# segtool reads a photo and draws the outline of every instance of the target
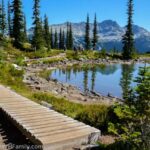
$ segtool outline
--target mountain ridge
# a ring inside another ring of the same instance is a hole
[[[122,36],[124,35],[126,28],[127,27],[121,27],[116,21],[112,20],[105,20],[101,22],[98,22],[98,33],[99,41],[97,45],[97,48],[100,47],[107,49],[109,51],[115,47],[117,50],[121,51],[122,47]],[[135,46],[138,52],[143,53],[150,51],[150,31],[149,31],[146,29],[137,25],[133,25],[133,29],[135,42]],[[74,36],[74,41],[75,45],[79,45],[80,44],[84,45],[85,23],[86,24],[85,22],[81,22],[77,23],[72,23],[72,25]],[[62,28],[66,33],[67,27],[67,22],[59,24],[54,24],[49,27],[52,27],[54,31],[56,29],[59,33],[60,28]],[[92,38],[93,23],[90,23],[90,35]],[[31,34],[32,36],[32,33]]]

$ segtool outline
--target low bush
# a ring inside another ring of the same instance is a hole
[[[130,145],[127,143],[122,141],[118,142],[116,141],[115,143],[107,145],[104,145],[100,143],[99,146],[99,150],[139,150],[139,148],[138,148],[134,145]]]
[[[20,57],[17,57],[14,63],[20,66],[25,66],[26,64],[24,60],[24,57],[22,56],[18,56]]]
[[[30,58],[30,59],[39,58],[50,57],[58,55],[64,51],[60,50],[49,50],[51,51],[45,50],[37,50],[39,51],[34,52],[36,51],[28,52],[26,52],[26,56]]]
[[[52,59],[43,60],[42,63],[45,64],[49,64],[56,63],[60,61],[63,61],[65,59],[63,58],[50,58]]]

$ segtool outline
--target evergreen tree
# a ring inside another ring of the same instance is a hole
[[[51,26],[50,37],[51,47],[53,50],[54,46],[53,34],[53,30]]]
[[[27,33],[26,22],[26,18],[24,14],[24,37],[25,39],[23,40],[27,42],[28,40]]]
[[[23,35],[24,36],[23,32],[24,28],[23,23],[24,25],[23,21],[23,17],[22,6],[22,1],[20,0],[13,0],[12,4],[13,18],[13,32],[12,32],[14,39],[14,46],[18,48],[21,48],[22,47],[22,43],[24,39]]]
[[[63,29],[62,36],[62,50],[64,48],[65,44],[65,33]]]
[[[98,37],[97,33],[98,35],[97,26],[97,18],[95,13],[94,25],[93,34],[93,38],[92,42],[93,46],[93,50],[97,49],[96,48],[96,46],[98,41]]]
[[[58,35],[57,30],[55,30],[54,43],[54,48],[57,49],[58,49]]]
[[[134,98],[135,103],[137,111],[137,113],[139,117],[139,125],[141,133],[141,142],[142,146],[141,147],[146,150],[148,150],[150,147],[150,67],[146,67],[145,65],[145,67],[140,69],[139,75],[136,79],[135,82],[137,82],[137,87],[134,94],[132,95],[135,95]]]
[[[6,31],[6,15],[4,3],[4,0],[1,1],[0,10],[0,31],[3,38]]]
[[[62,43],[62,29],[60,27],[59,38],[59,49],[62,49],[63,48]]]
[[[69,35],[68,33],[69,37],[68,36],[69,40],[68,38],[69,43],[69,49],[72,50],[73,48],[73,37],[72,26],[70,22],[69,27]]]
[[[44,46],[44,39],[43,37],[42,26],[40,18],[40,12],[39,8],[40,10],[40,4],[39,6],[40,0],[34,0],[33,13],[33,18],[34,22],[33,20],[34,30],[33,38],[32,40],[32,44],[36,51],[37,50],[42,49]]]
[[[2,4],[0,2],[0,33],[2,36]]]
[[[125,60],[131,59],[133,58],[135,51],[134,42],[133,31],[132,27],[133,23],[132,19],[133,21],[132,17],[133,19],[133,0],[128,0],[128,13],[127,11],[128,17],[128,23],[126,27],[126,32],[124,36],[123,37],[123,41],[122,39],[123,45],[123,51],[122,56],[123,54],[123,59],[127,59]]]
[[[46,46],[48,49],[49,51],[51,46],[50,38],[50,34],[49,27],[48,18],[45,14],[44,23],[44,35]]]
[[[87,19],[85,31],[85,49],[88,50],[90,49],[90,26],[89,19],[89,15],[87,15]]]
[[[12,24],[11,12],[11,8],[10,1],[8,1],[8,2],[7,6],[8,4],[7,8],[8,12],[7,11],[8,23],[8,33],[9,37],[12,37],[13,36],[12,29],[13,25]]]
[[[150,67],[145,67],[140,69],[139,75],[136,79],[137,87],[133,89],[132,90],[132,95],[130,96],[128,101],[132,101],[134,103],[127,103],[119,104],[116,106],[114,106],[114,112],[117,118],[117,122],[111,123],[109,123],[109,130],[112,134],[113,133],[119,137],[119,139],[117,140],[123,141],[128,147],[128,149],[132,149],[134,145],[137,150],[141,149],[142,150],[148,150],[150,146],[150,93]]]
[[[69,48],[69,22],[67,22],[67,26],[66,39],[66,46],[68,50]]]

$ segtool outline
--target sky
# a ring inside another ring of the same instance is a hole
[[[67,21],[78,23],[86,20],[86,16],[88,12],[90,16],[90,22],[93,22],[95,12],[97,15],[98,22],[102,22],[101,21],[110,19],[118,22],[120,26],[125,26],[127,21],[127,14],[126,16],[127,8],[127,0],[41,0],[40,5],[41,3],[41,17],[43,17],[45,13],[48,16],[50,25],[51,24],[56,24],[63,23]],[[135,24],[143,27],[150,31],[150,10],[149,8],[150,4],[150,0],[134,0],[134,17],[133,19]],[[27,20],[27,26],[29,29],[32,25],[32,14],[33,0],[22,0],[23,4],[23,11],[25,12]],[[6,4],[8,0],[5,0]]]

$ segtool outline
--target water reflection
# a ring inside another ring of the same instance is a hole
[[[127,65],[115,64],[113,65],[108,65],[89,67],[82,67],[84,68],[78,67],[72,67],[65,69],[58,69],[52,72],[50,76],[55,79],[63,83],[67,83],[75,86],[82,90],[83,92],[87,93],[88,90],[96,92],[100,94],[106,95],[110,94],[117,97],[126,99],[128,92],[129,94],[130,88],[131,86],[135,86],[135,83],[131,80],[137,76],[139,67],[141,67],[145,65],[143,64],[137,64]]]
[[[83,81],[84,87],[84,92],[87,93],[88,91],[88,69],[84,69],[83,73],[84,77]]]
[[[123,65],[121,66],[122,70],[121,68],[122,72],[122,76],[120,80],[120,85],[122,88],[122,95],[123,99],[127,99],[129,94],[131,90],[131,84],[133,79],[134,65],[134,64],[130,65]]]
[[[94,91],[95,83],[96,76],[97,72],[96,67],[94,67],[91,69],[92,71],[91,84],[91,91]]]

